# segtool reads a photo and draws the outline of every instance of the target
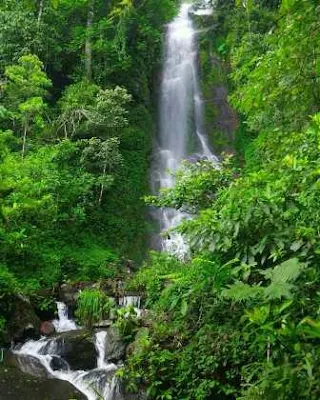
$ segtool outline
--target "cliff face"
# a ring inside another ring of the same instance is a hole
[[[237,113],[231,106],[228,100],[229,88],[228,76],[229,68],[227,64],[220,58],[215,49],[214,34],[214,26],[211,25],[212,19],[212,15],[204,15],[203,17],[195,16],[195,22],[199,30],[199,65],[201,89],[205,105],[205,109],[206,131],[209,137],[210,143],[217,156],[223,152],[234,152],[235,134],[239,125],[239,121]]]

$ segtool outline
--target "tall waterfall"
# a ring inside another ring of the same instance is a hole
[[[190,15],[192,4],[183,2],[178,15],[168,27],[165,48],[165,60],[162,79],[160,103],[160,122],[158,144],[155,153],[156,157],[152,182],[154,191],[156,192],[166,188],[171,188],[174,184],[174,174],[180,166],[182,161],[189,158],[198,159],[206,158],[215,161],[215,156],[211,153],[204,130],[203,113],[203,104],[198,82],[196,33]],[[166,207],[157,213],[161,231],[165,232],[176,226],[185,217],[183,213]],[[183,258],[187,254],[188,248],[181,235],[174,233],[162,241],[162,249]]]

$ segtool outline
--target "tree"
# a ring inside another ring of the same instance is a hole
[[[72,137],[80,132],[85,135],[90,135],[91,130],[101,127],[105,129],[117,129],[122,128],[128,124],[127,115],[128,113],[125,107],[130,100],[131,102],[131,97],[124,88],[118,87],[114,89],[109,89],[101,90],[98,86],[87,81],[82,81],[68,87],[64,93],[59,103],[60,105],[61,113],[57,121],[57,132],[63,131],[65,137]]]
[[[98,181],[100,185],[98,200],[99,205],[101,204],[104,192],[106,187],[113,183],[113,177],[109,174],[122,164],[123,160],[122,156],[119,151],[120,140],[117,138],[110,138],[104,141],[97,138],[92,138],[87,141],[87,144],[83,151],[81,160],[88,170],[99,171],[99,176]]]
[[[27,55],[19,58],[17,65],[8,66],[5,70],[6,81],[4,85],[5,103],[8,109],[12,111],[12,118],[20,123],[23,131],[22,136],[23,140],[22,149],[22,158],[25,154],[27,136],[34,126],[43,127],[43,114],[46,108],[44,98],[47,94],[47,89],[51,87],[51,83],[43,69],[43,63],[34,55]]]

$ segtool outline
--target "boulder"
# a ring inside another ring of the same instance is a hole
[[[54,370],[64,369],[69,365],[71,370],[82,370],[86,371],[96,368],[96,359],[97,355],[95,347],[92,333],[85,329],[72,331],[57,334],[45,340],[38,354],[44,355],[59,356],[58,358],[53,357],[52,365]],[[32,372],[27,371],[25,366],[23,357],[30,357],[28,356],[13,355],[16,357],[20,357],[22,361],[17,365],[25,371],[32,374]],[[29,358],[32,361],[31,364],[35,364],[33,375],[37,375],[37,368],[38,364],[36,360],[34,362]],[[39,372],[39,376],[43,376],[40,370]]]
[[[7,327],[9,337],[15,342],[22,342],[28,339],[36,339],[40,337],[40,327],[41,321],[37,316],[28,298],[21,295],[17,295],[12,303],[13,303],[13,308]]]
[[[107,332],[106,339],[106,344],[105,349],[106,347],[105,356],[105,361],[111,363],[117,363],[125,358],[126,346],[126,345],[123,341],[118,329],[116,327],[112,326],[105,331]]]
[[[118,396],[118,391],[116,387],[112,391],[108,393],[107,397],[104,396],[106,389],[110,387],[113,378],[116,371],[115,367],[114,369],[104,370],[94,370],[89,372],[83,376],[83,379],[93,391],[101,396],[101,398],[110,398],[113,400],[123,400],[122,397]]]
[[[0,364],[0,396],[1,400],[20,400],[24,399],[41,400],[67,400],[71,399],[78,400],[86,400],[86,396],[81,393],[75,388],[67,382],[54,379],[38,378],[27,375],[14,367],[6,366]]]
[[[11,353],[11,357],[7,360],[5,365],[9,366],[14,367],[29,375],[36,377],[45,378],[50,378],[50,375],[46,369],[42,364],[38,358],[30,355],[20,354]]]
[[[76,298],[77,300],[78,291],[77,287],[74,286],[70,284],[61,284],[58,295],[59,299],[69,307],[71,307],[71,308],[75,306]]]
[[[90,331],[85,329],[84,329],[61,333],[56,338],[56,340],[61,342],[61,346],[59,351],[59,355],[67,362],[72,370],[90,370],[96,368],[96,359],[97,355],[94,342],[93,336]]]
[[[55,328],[52,322],[50,321],[44,321],[46,322],[42,322],[40,328],[40,333],[45,336],[49,336],[55,333]]]

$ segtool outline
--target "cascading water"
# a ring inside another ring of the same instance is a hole
[[[120,388],[120,380],[114,375],[119,366],[106,360],[106,351],[108,344],[108,332],[101,330],[96,333],[94,338],[96,351],[97,355],[96,368],[88,371],[84,371],[80,370],[76,371],[72,370],[67,362],[63,357],[65,344],[64,340],[60,336],[48,338],[42,338],[37,341],[31,340],[26,343],[20,348],[13,351],[16,356],[21,370],[26,373],[37,376],[42,376],[67,381],[77,388],[81,392],[90,400],[123,400]],[[53,322],[58,332],[65,332],[79,328],[74,321],[68,318],[68,309],[66,304],[57,302],[58,314],[58,319]],[[130,304],[138,307],[140,304],[140,297],[136,296],[128,296],[123,299],[123,304]]]
[[[165,61],[161,87],[160,110],[160,126],[152,184],[155,192],[174,186],[174,174],[180,166],[182,161],[194,154],[196,159],[208,159],[214,162],[217,160],[210,150],[204,130],[203,115],[203,104],[198,82],[196,33],[190,15],[192,4],[188,3],[182,3],[179,14],[168,27],[166,39]],[[166,207],[157,214],[161,231],[166,232],[175,227],[186,217],[183,213]],[[164,250],[176,255],[180,258],[184,258],[188,252],[188,248],[182,236],[173,232],[168,238],[162,241],[162,246]]]
[[[68,308],[65,304],[61,302],[57,302],[58,318],[52,322],[55,328],[56,332],[65,332],[77,329],[79,329],[74,321],[69,319],[68,312]]]

